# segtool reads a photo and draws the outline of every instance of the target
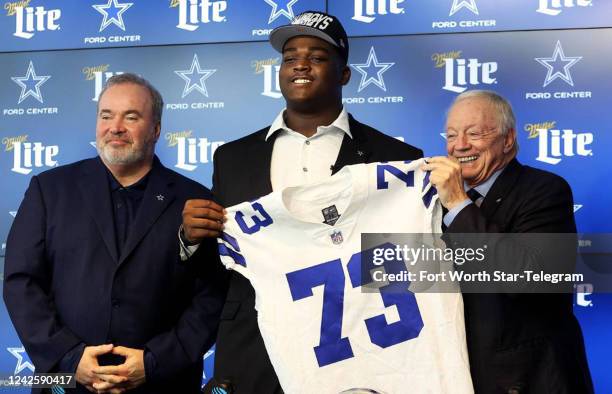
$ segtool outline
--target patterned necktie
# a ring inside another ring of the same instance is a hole
[[[484,197],[475,189],[473,188],[469,190],[466,193],[471,200],[479,207],[480,207],[482,201],[481,197]]]

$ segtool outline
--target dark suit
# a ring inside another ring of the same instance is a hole
[[[573,314],[571,294],[464,294],[464,300],[467,340],[472,377],[477,393],[568,393],[592,393],[593,389],[587,364],[581,330]],[[575,233],[572,192],[568,184],[560,177],[548,172],[521,165],[515,158],[506,167],[490,189],[480,208],[471,203],[459,213],[446,231],[451,237],[458,233]]]
[[[254,291],[248,280],[236,273],[232,273],[226,302],[221,316],[215,360],[215,378],[220,379],[229,379],[239,393],[280,393],[281,389],[278,380],[267,355],[257,324],[256,313],[254,307]],[[214,161],[213,194],[222,205],[229,206],[245,201],[252,200],[272,192],[270,176],[271,157],[276,134],[265,140],[269,127],[240,139],[221,146],[216,152]],[[366,125],[359,123],[350,116],[349,125],[353,139],[345,135],[333,171],[337,171],[345,165],[380,161],[411,160],[422,157],[422,151],[383,134]]]
[[[223,281],[207,267],[218,267],[219,263],[201,265],[181,263],[176,238],[185,201],[190,198],[210,198],[209,191],[202,186],[162,166],[156,158],[148,177],[147,186],[136,217],[122,251],[118,253],[107,169],[98,157],[50,170],[32,178],[8,237],[5,265],[4,299],[15,327],[38,373],[57,372],[60,359],[77,344],[96,345],[107,343],[148,350],[154,357],[157,367],[138,392],[155,393],[194,393],[199,391],[202,373],[202,353],[214,343],[219,315],[225,295]],[[197,253],[201,259],[218,259],[211,244]],[[81,385],[78,392],[89,393]]]

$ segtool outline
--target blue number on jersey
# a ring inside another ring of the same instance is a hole
[[[320,367],[354,357],[350,342],[350,338],[341,338],[344,302],[344,287],[345,277],[340,259],[337,259],[286,274],[293,300],[297,301],[312,296],[312,288],[317,286],[324,285],[320,340],[319,345],[314,348],[315,354]],[[379,288],[383,303],[385,307],[396,306],[400,318],[397,322],[388,324],[383,314],[368,318],[365,322],[371,342],[383,348],[389,347],[417,337],[424,326],[414,294],[407,290],[407,282],[388,285]],[[362,259],[362,253],[356,253],[350,258],[347,268],[353,289],[373,282],[370,271],[374,267],[371,258],[373,248],[363,252],[366,257],[367,267],[361,267]],[[405,265],[390,260],[383,265],[388,273],[398,271]],[[362,272],[368,272],[367,278],[362,278]],[[390,243],[380,247],[394,247]]]
[[[319,366],[323,366],[349,358],[353,357],[352,349],[348,338],[341,338],[345,277],[340,259],[336,259],[314,266],[288,273],[287,277],[293,300],[297,301],[313,295],[312,288],[324,285],[320,343],[314,349]]]
[[[396,306],[400,320],[389,325],[384,314],[378,315],[365,320],[366,325],[371,342],[383,348],[392,346],[417,337],[424,326],[416,300],[415,295],[407,289],[409,282],[404,281],[390,283],[378,288],[385,307]],[[373,249],[394,249],[395,245],[386,243],[353,255],[348,263],[347,267],[353,288],[367,285],[373,282],[372,273],[374,269],[384,267],[385,272],[391,274],[399,274],[406,269],[403,260],[385,260],[384,264],[380,266],[373,264]]]
[[[251,220],[255,223],[251,226],[247,225],[247,224],[244,218],[245,214],[238,210],[235,215],[235,220],[243,232],[250,235],[255,233],[259,231],[262,227],[265,227],[273,223],[271,216],[267,213],[261,204],[257,202],[253,202],[251,205],[254,211],[262,216],[260,217],[256,215],[251,216]]]
[[[410,171],[404,172],[396,167],[388,164],[378,164],[377,167],[377,190],[388,189],[389,185],[385,178],[385,174],[388,172],[405,183],[407,187],[414,187],[414,171]]]

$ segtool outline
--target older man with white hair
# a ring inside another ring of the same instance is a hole
[[[465,92],[456,97],[448,113],[446,125],[448,157],[432,157],[423,169],[431,171],[430,179],[438,190],[440,199],[447,212],[443,218],[447,234],[453,235],[465,233],[575,233],[572,192],[566,181],[555,174],[520,164],[516,157],[518,150],[516,136],[515,117],[509,102],[492,91],[473,90]],[[466,330],[471,371],[476,393],[593,393],[593,388],[586,358],[581,330],[572,311],[572,294],[516,294],[500,293],[480,294],[464,294]]]

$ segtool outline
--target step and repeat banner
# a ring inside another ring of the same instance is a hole
[[[287,23],[294,15],[306,10],[325,10],[341,18],[351,39],[350,67],[353,77],[344,90],[344,104],[357,119],[423,149],[426,155],[445,154],[444,116],[450,102],[458,94],[469,89],[492,89],[511,100],[517,117],[520,162],[562,175],[574,189],[574,212],[581,233],[612,233],[611,182],[607,181],[611,166],[612,130],[612,18],[612,0],[234,0],[22,0],[1,3],[0,26],[0,171],[3,180],[0,198],[0,265],[2,269],[7,235],[31,176],[51,168],[95,155],[95,124],[97,99],[107,78],[122,72],[136,72],[149,80],[162,92],[165,102],[161,136],[156,152],[165,165],[210,187],[214,151],[221,145],[268,125],[285,105],[277,82],[281,58],[266,41],[271,28]],[[585,283],[576,287],[575,310],[582,325],[597,392],[612,392],[612,379],[607,371],[612,345],[612,297]],[[30,374],[35,370],[13,329],[3,304],[0,308],[0,373]],[[204,380],[211,376],[214,351],[206,354]]]

